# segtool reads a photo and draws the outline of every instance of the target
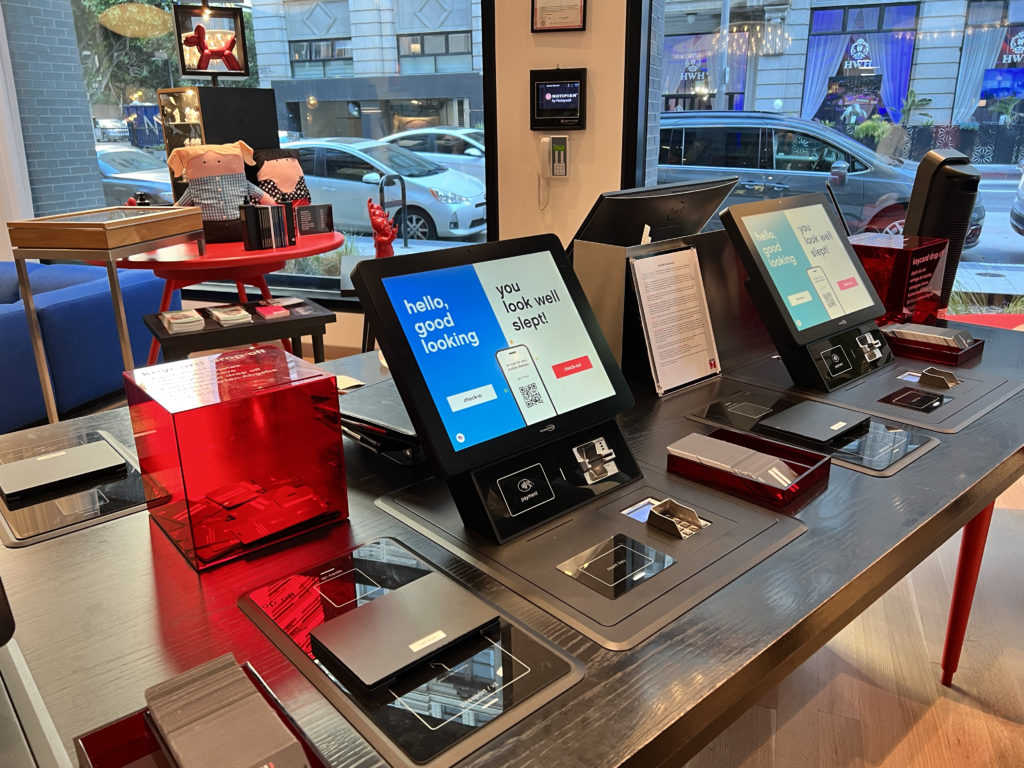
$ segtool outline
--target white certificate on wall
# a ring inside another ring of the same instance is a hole
[[[675,251],[630,258],[630,268],[643,326],[654,383],[659,396],[669,391],[720,373],[720,367],[696,251],[693,247]]]
[[[585,0],[533,0],[532,9],[531,28],[533,32],[585,30]]]

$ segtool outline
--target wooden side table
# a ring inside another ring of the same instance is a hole
[[[286,307],[290,314],[286,317],[274,319],[265,319],[256,312],[255,307],[265,302],[249,302],[242,304],[253,317],[253,323],[233,326],[222,326],[200,309],[206,323],[202,330],[180,333],[170,333],[161,321],[159,314],[148,314],[143,316],[144,322],[162,349],[165,363],[187,358],[189,353],[282,339],[291,339],[293,353],[301,357],[301,336],[311,335],[315,363],[324,362],[324,337],[326,324],[336,322],[336,313],[308,300]]]

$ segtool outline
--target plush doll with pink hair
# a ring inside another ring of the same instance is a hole
[[[233,242],[243,240],[243,226],[238,207],[245,204],[271,204],[275,201],[261,189],[247,180],[244,170],[246,164],[253,165],[253,150],[243,141],[230,144],[188,146],[173,150],[168,159],[168,165],[175,177],[184,176],[189,185],[185,193],[175,202],[176,206],[200,206],[207,242]]]

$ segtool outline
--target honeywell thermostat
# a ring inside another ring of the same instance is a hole
[[[585,128],[586,106],[586,68],[567,69],[530,70],[530,92],[531,96],[530,125],[531,130],[544,131],[581,130]]]

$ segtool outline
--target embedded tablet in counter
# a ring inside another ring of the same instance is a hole
[[[812,194],[738,205],[726,209],[719,215],[748,274],[747,287],[793,381],[799,386],[829,391],[893,362],[892,353],[874,321],[886,311],[845,234],[836,210],[824,194]]]
[[[501,543],[641,476],[612,417],[632,404],[632,397],[557,238],[547,235],[433,252],[428,263],[417,255],[360,263],[353,272],[353,282],[394,373],[396,383],[429,455],[449,480],[449,486],[465,524]]]

